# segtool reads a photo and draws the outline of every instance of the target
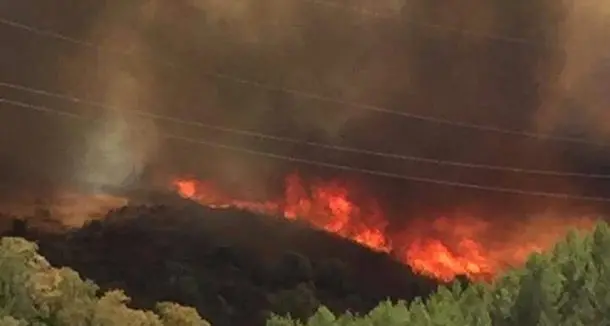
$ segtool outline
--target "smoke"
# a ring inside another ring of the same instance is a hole
[[[454,121],[485,124],[507,129],[548,131],[573,134],[574,129],[594,130],[596,118],[579,126],[573,118],[563,118],[564,128],[544,129],[552,120],[544,112],[552,108],[566,80],[574,80],[577,72],[592,79],[582,68],[595,50],[575,45],[583,34],[595,35],[602,40],[605,21],[601,14],[586,19],[592,22],[579,24],[585,11],[602,13],[595,5],[577,4],[572,7],[563,2],[540,0],[533,2],[478,1],[467,5],[461,3],[440,5],[433,1],[394,2],[383,9],[366,3],[341,2],[335,7],[307,1],[273,2],[240,1],[233,3],[206,1],[190,2],[200,11],[191,18],[167,24],[157,35],[166,50],[156,52],[191,69],[163,75],[176,83],[166,88],[165,105],[174,114],[220,124],[302,139],[396,153],[495,165],[515,166],[533,169],[596,171],[607,162],[596,149],[505,135],[470,131],[361,110],[346,102],[366,103],[404,112],[432,116]],[[313,149],[305,146],[273,144],[223,134],[189,131],[188,136],[207,137],[254,149],[372,169],[453,181],[533,190],[590,195],[604,194],[604,186],[594,181],[571,178],[558,178],[441,167]],[[511,205],[508,215],[523,214],[533,207],[540,210],[559,203],[528,197],[498,195],[385,180],[363,178],[372,194],[401,203],[397,209],[405,211],[404,198],[410,198],[407,209],[429,211],[431,207],[439,208],[491,206],[492,212]],[[267,188],[274,176],[296,168],[292,165],[202,149],[206,154],[199,166],[185,169],[192,171],[200,169],[236,188]],[[344,99],[344,104],[310,100],[284,93],[265,90],[202,76],[211,70],[283,87]],[[340,173],[301,168],[317,176],[354,178]],[[180,10],[174,5],[174,12],[164,19],[171,22]],[[582,92],[581,101],[592,101],[593,97]],[[189,153],[189,161],[199,161],[197,153]],[[583,165],[583,156],[594,163]],[[587,132],[578,136],[593,137]]]
[[[3,53],[2,75],[10,80],[65,92],[125,109],[106,113],[77,103],[64,103],[29,97],[25,99],[92,115],[102,119],[100,124],[66,128],[65,122],[49,122],[49,118],[13,112],[5,118],[39,126],[28,135],[8,124],[1,132],[29,148],[29,152],[14,150],[15,143],[2,143],[3,164],[30,177],[36,173],[55,176],[50,183],[68,180],[91,185],[123,185],[150,176],[160,179],[177,174],[194,174],[203,178],[212,177],[234,191],[260,197],[275,192],[286,174],[297,169],[307,175],[360,180],[370,195],[387,199],[386,205],[407,214],[434,209],[480,209],[484,205],[517,216],[532,207],[543,210],[558,203],[527,197],[498,195],[321,170],[179,142],[161,140],[160,133],[168,132],[277,154],[427,178],[523,189],[602,196],[605,186],[592,181],[452,168],[338,152],[262,140],[165,122],[152,122],[128,113],[130,109],[312,141],[415,156],[535,169],[597,171],[608,162],[597,150],[494,133],[483,133],[363,110],[349,102],[370,104],[402,112],[510,129],[572,133],[579,127],[592,139],[605,132],[602,64],[605,46],[608,6],[600,4],[568,5],[558,1],[470,1],[469,5],[425,0],[411,1],[318,1],[205,0],[151,1],[104,1],[59,2],[41,14],[31,13],[26,6],[10,8],[17,20],[49,28],[114,49],[131,52],[129,57],[37,38],[25,32],[6,31],[16,46]],[[345,100],[341,103],[315,100],[215,77],[211,72]],[[572,106],[583,124],[564,112]],[[44,167],[31,162],[45,161]]]
[[[43,28],[55,29],[72,37],[89,41],[110,49],[130,52],[134,60],[118,54],[106,56],[94,49],[51,40],[17,30],[5,28],[2,32],[6,39],[13,41],[9,51],[3,53],[3,82],[15,83],[71,95],[103,103],[116,110],[104,110],[79,103],[47,98],[9,89],[2,89],[2,96],[15,100],[60,110],[66,110],[96,120],[92,122],[72,120],[52,114],[42,114],[19,107],[3,106],[1,114],[3,139],[1,149],[3,181],[1,204],[3,211],[30,217],[40,207],[50,210],[54,217],[61,219],[64,224],[79,225],[91,217],[107,212],[108,208],[124,205],[125,199],[104,194],[104,189],[136,185],[145,172],[147,165],[156,154],[158,138],[155,124],[130,113],[131,109],[147,111],[146,103],[154,90],[147,86],[151,79],[147,49],[142,43],[142,33],[154,15],[154,7],[119,4],[105,8],[94,3],[60,3],[41,14],[31,11],[32,4],[12,5],[12,19]]]
[[[586,2],[571,4],[564,23],[565,27],[564,43],[561,45],[563,68],[557,79],[557,90],[547,106],[543,107],[538,122],[541,129],[551,131],[571,129],[576,133],[606,142],[609,138],[608,109],[610,105],[610,99],[607,95],[607,84],[610,79],[610,46],[605,41],[610,35],[610,4],[602,2]]]
[[[152,91],[150,84],[150,55],[143,41],[142,34],[153,20],[156,14],[155,2],[150,2],[138,7],[120,7],[104,12],[102,16],[117,17],[128,17],[114,22],[111,26],[98,22],[92,26],[86,39],[98,39],[94,42],[107,49],[115,49],[130,53],[130,58],[119,56],[103,61],[91,56],[91,51],[79,51],[75,53],[74,58],[60,68],[63,71],[73,71],[64,82],[75,88],[101,98],[103,103],[114,110],[93,113],[97,122],[85,130],[81,149],[71,155],[77,160],[70,170],[65,172],[80,186],[100,193],[106,187],[119,187],[132,186],[140,180],[147,166],[156,153],[159,139],[155,124],[136,115],[129,110],[148,111],[146,103],[150,101]],[[95,70],[86,69],[97,65]]]

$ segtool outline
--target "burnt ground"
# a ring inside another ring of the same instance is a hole
[[[133,307],[150,308],[158,301],[169,300],[193,306],[214,325],[261,325],[270,311],[305,317],[322,303],[336,312],[350,311],[364,313],[386,298],[408,300],[431,293],[438,285],[433,281],[416,275],[407,267],[384,254],[373,252],[352,242],[312,228],[308,225],[231,209],[216,210],[174,198],[157,205],[133,205],[110,211],[103,220],[92,222],[82,228],[63,232],[42,231],[17,221],[9,234],[23,236],[39,243],[40,251],[53,265],[70,267],[97,283],[103,289],[120,288],[133,298]]]

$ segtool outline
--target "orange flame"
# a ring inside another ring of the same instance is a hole
[[[267,201],[256,201],[236,200],[222,193],[214,184],[194,179],[175,179],[173,185],[181,196],[210,207],[223,208],[233,207],[270,215],[279,215],[291,220],[303,219],[315,227],[335,234],[377,251],[389,253],[418,272],[445,281],[450,281],[459,275],[464,275],[473,280],[488,280],[508,267],[522,264],[530,253],[547,249],[563,236],[571,227],[590,228],[595,221],[587,218],[557,222],[551,218],[543,218],[521,224],[518,230],[509,232],[485,220],[465,217],[439,218],[432,221],[415,220],[401,232],[388,232],[385,214],[374,200],[357,204],[351,199],[349,190],[336,181],[305,184],[296,173],[286,177],[284,196],[281,200]],[[502,239],[490,239],[490,235],[502,235]],[[522,231],[531,229],[532,233]]]

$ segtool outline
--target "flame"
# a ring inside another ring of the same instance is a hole
[[[338,181],[318,181],[305,183],[297,173],[286,177],[283,198],[265,201],[236,200],[225,194],[212,183],[190,178],[173,180],[173,186],[182,197],[193,200],[208,207],[223,208],[233,207],[259,213],[283,217],[290,220],[305,220],[314,227],[340,236],[377,251],[388,253],[398,260],[410,266],[414,271],[445,281],[450,281],[460,274],[477,281],[489,281],[500,272],[510,267],[523,264],[529,254],[546,250],[552,246],[572,228],[591,228],[594,223],[594,219],[582,218],[558,221],[551,216],[541,216],[526,222],[520,221],[517,227],[513,226],[512,232],[506,225],[498,225],[487,220],[464,216],[442,217],[431,219],[411,219],[411,223],[401,231],[389,230],[386,216],[374,199],[356,203],[351,197],[349,189]]]

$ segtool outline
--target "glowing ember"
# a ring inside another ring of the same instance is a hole
[[[386,216],[374,199],[356,204],[349,196],[349,190],[337,182],[323,182],[305,183],[297,174],[286,177],[284,197],[273,201],[249,201],[233,199],[219,191],[213,184],[192,179],[177,179],[172,183],[180,195],[209,207],[234,207],[264,214],[281,216],[293,220],[298,219],[305,220],[313,226],[346,238],[377,251],[389,253],[418,272],[449,282],[458,275],[464,275],[474,280],[489,280],[507,267],[522,264],[530,253],[549,248],[572,227],[589,228],[595,222],[591,219],[561,220],[561,222],[543,217],[519,224],[520,228],[510,232],[503,226],[496,226],[487,221],[468,217],[438,218],[433,220],[411,219],[412,223],[401,232],[393,231],[391,235],[386,231],[387,223]]]

